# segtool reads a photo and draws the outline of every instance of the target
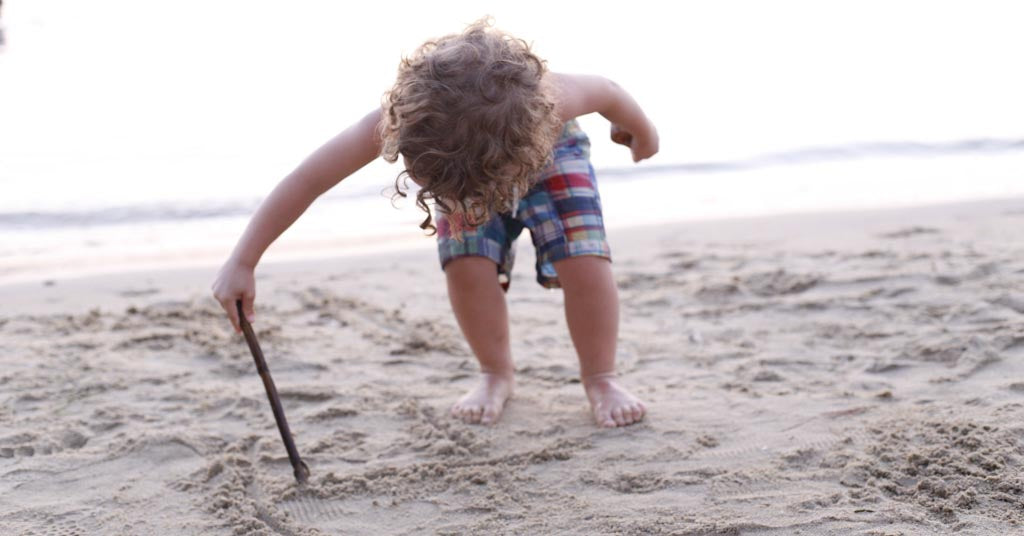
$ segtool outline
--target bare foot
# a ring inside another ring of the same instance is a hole
[[[500,416],[506,402],[511,397],[514,386],[514,381],[511,374],[502,374],[482,372],[480,384],[461,398],[451,409],[451,414],[469,424],[474,424],[478,423],[487,425],[495,423]]]
[[[614,382],[614,374],[609,373],[594,375],[583,379],[584,387],[595,419],[598,425],[605,427],[620,427],[636,423],[643,419],[646,412],[646,408],[643,402]]]

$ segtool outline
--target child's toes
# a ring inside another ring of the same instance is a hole
[[[497,420],[498,412],[496,408],[492,406],[486,406],[483,411],[480,421],[483,424],[488,425],[493,423]]]
[[[625,417],[623,415],[623,409],[620,407],[616,407],[611,413],[613,419],[617,426],[623,426],[627,424]]]

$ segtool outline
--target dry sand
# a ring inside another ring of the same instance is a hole
[[[622,380],[650,403],[649,419],[628,429],[598,430],[588,415],[557,293],[532,284],[532,258],[524,242],[509,297],[519,389],[497,427],[468,426],[447,416],[449,404],[474,383],[476,365],[454,324],[434,255],[429,246],[400,254],[260,267],[256,325],[298,443],[314,475],[308,487],[297,488],[250,356],[207,293],[213,269],[121,275],[0,287],[0,534],[578,534],[807,535],[1021,534],[1024,523],[1024,199],[903,210],[680,224],[616,231],[611,238],[623,306],[619,357]]]

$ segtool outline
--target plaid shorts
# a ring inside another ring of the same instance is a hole
[[[520,201],[515,212],[496,214],[479,226],[463,227],[462,240],[454,239],[448,218],[461,217],[435,212],[439,252],[442,269],[453,259],[470,256],[482,256],[496,262],[499,282],[507,290],[515,255],[515,241],[525,227],[530,230],[536,253],[537,282],[548,289],[561,287],[552,263],[571,257],[591,255],[610,259],[610,250],[606,239],[599,196],[594,171],[589,161],[590,142],[575,120],[568,121],[554,147],[552,163],[541,172],[535,184]]]

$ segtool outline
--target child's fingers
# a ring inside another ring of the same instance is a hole
[[[647,148],[636,146],[631,147],[632,157],[635,164],[641,161],[649,158],[654,155],[657,151],[656,149],[652,150],[649,148]]]
[[[615,125],[612,126],[611,137],[612,141],[621,145],[630,146],[633,138],[631,134]]]
[[[223,298],[219,300],[222,306],[225,310],[230,321],[237,334],[241,332],[240,324],[235,304],[235,300],[232,298]]]
[[[632,156],[634,163],[637,163],[647,158],[645,156],[635,148],[631,148],[632,150]]]
[[[237,315],[234,311],[234,300],[231,298],[224,295],[215,288],[213,296],[216,301],[220,304],[225,311],[236,332],[240,332],[240,328],[237,319]]]
[[[237,315],[237,311],[230,311],[229,316],[234,329],[237,333],[241,333],[242,331],[240,324],[240,321]]]
[[[255,297],[254,292],[245,292],[242,297],[242,306],[244,313],[246,317],[249,322],[253,322],[255,319],[254,305],[254,301]]]
[[[251,279],[247,286],[244,282],[240,285],[232,279],[235,277],[229,273],[225,273],[222,269],[222,272],[212,286],[213,296],[225,311],[236,333],[241,333],[241,329],[237,307],[237,303],[242,296],[248,293],[249,305],[249,311],[252,311],[252,299],[254,296],[254,290],[250,289],[246,290],[246,286],[252,287]]]

